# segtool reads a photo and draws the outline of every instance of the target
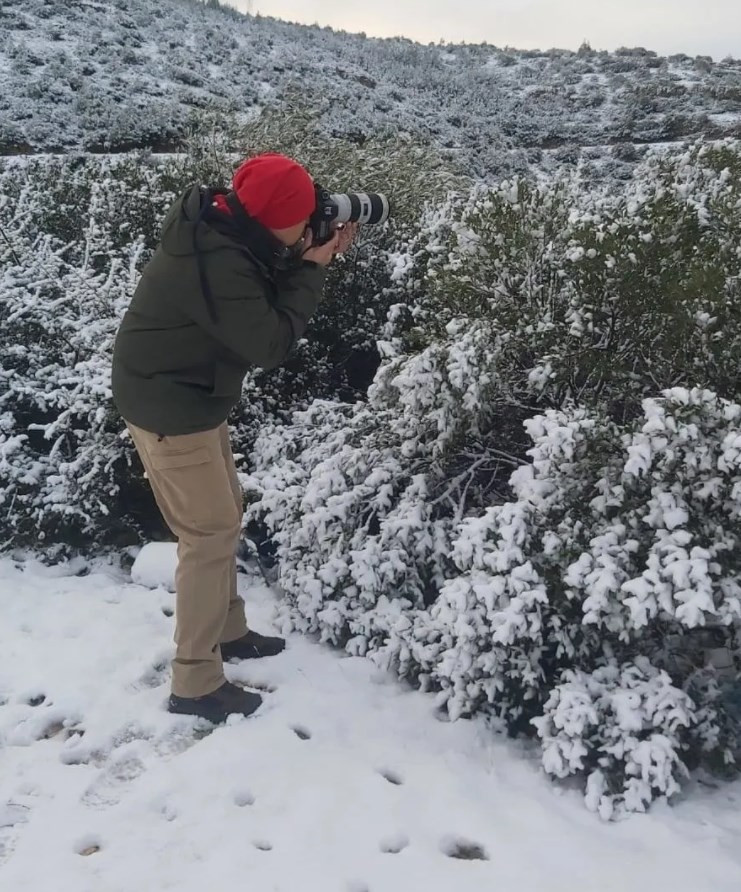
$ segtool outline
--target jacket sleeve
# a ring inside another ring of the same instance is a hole
[[[259,274],[243,264],[235,265],[228,269],[209,277],[217,318],[215,323],[209,315],[205,298],[197,322],[232,354],[245,363],[267,369],[275,368],[284,361],[297,341],[303,334],[320,301],[326,274],[324,268],[312,263],[305,263],[296,270],[279,274],[277,281],[277,295],[273,296],[268,284]]]

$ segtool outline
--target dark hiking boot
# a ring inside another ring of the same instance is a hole
[[[222,658],[226,661],[233,659],[241,660],[258,658],[277,655],[285,649],[285,640],[278,637],[267,637],[253,631],[249,631],[240,638],[220,645]]]
[[[168,711],[171,713],[197,716],[216,724],[222,723],[232,714],[250,715],[262,704],[262,698],[257,694],[245,690],[226,681],[222,686],[212,693],[203,696],[192,698],[179,697],[171,693],[168,704]]]

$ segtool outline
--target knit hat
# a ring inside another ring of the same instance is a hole
[[[294,160],[276,153],[266,153],[245,161],[236,171],[233,178],[233,190],[248,214],[269,229],[284,229],[289,228],[309,218],[316,208],[316,195],[313,181],[307,171]]]

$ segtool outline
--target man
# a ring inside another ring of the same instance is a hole
[[[164,518],[178,540],[175,653],[169,711],[199,716],[218,723],[232,713],[249,715],[261,704],[261,698],[225,681],[222,660],[254,658],[277,654],[286,646],[282,639],[263,636],[247,628],[243,603],[237,593],[236,552],[241,530],[243,502],[228,436],[227,415],[240,399],[243,379],[250,367],[274,368],[284,360],[303,333],[321,297],[327,264],[350,246],[357,230],[353,225],[335,233],[330,243],[312,247],[309,220],[316,207],[316,191],[310,175],[294,160],[272,153],[246,160],[235,173],[231,193],[193,186],[175,202],[164,222],[159,246],[145,269],[119,330],[114,350],[112,376],[114,400],[127,425]]]

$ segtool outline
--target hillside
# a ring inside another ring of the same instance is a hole
[[[400,38],[383,40],[245,15],[190,0],[4,0],[0,17],[0,154],[82,150],[117,151],[140,147],[168,150],[179,143],[194,115],[209,109],[242,122],[258,109],[301,94],[316,113],[317,125],[325,132],[361,142],[371,134],[408,132],[455,154],[468,172],[484,175],[539,160],[541,150],[558,150],[561,160],[571,160],[575,147],[617,145],[616,154],[630,158],[631,150],[622,145],[741,134],[741,60],[712,61],[709,57],[661,56],[643,49],[596,52],[585,46],[580,50],[516,51],[487,45],[425,46]]]

